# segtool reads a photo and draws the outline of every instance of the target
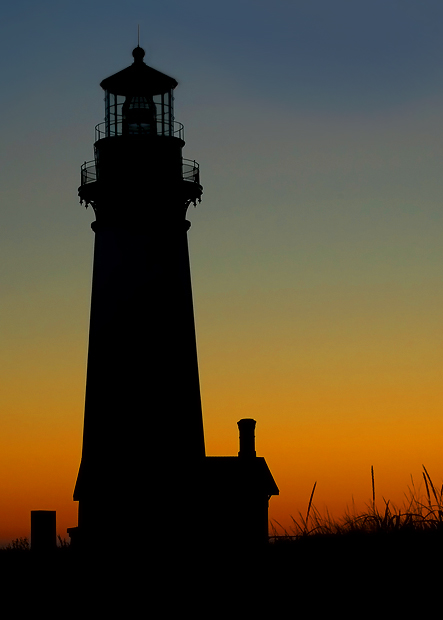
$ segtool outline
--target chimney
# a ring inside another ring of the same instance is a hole
[[[245,418],[238,421],[239,433],[239,446],[240,450],[237,456],[244,458],[253,458],[256,456],[255,445],[255,432],[256,421],[249,418]]]

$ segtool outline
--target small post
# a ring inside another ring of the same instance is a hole
[[[40,510],[33,510],[31,513],[31,550],[35,552],[44,553],[50,553],[56,549],[56,511]]]

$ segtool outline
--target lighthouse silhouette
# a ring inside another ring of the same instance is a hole
[[[198,163],[183,158],[184,127],[174,119],[173,98],[176,80],[144,64],[144,49],[138,46],[133,51],[133,64],[100,82],[105,94],[105,119],[95,130],[94,159],[81,167],[80,201],[94,210],[96,220],[91,224],[95,237],[82,455],[73,497],[78,503],[78,526],[68,529],[73,547],[87,549],[96,544],[98,535],[108,545],[136,534],[153,542],[161,531],[173,532],[176,538],[211,539],[222,544],[239,538],[253,543],[267,539],[268,499],[279,491],[264,460],[255,456],[254,436],[255,420],[240,420],[240,448],[239,457],[206,457],[205,450],[187,236],[190,225],[185,216],[189,205],[200,203],[202,194]]]

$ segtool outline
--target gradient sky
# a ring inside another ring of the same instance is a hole
[[[244,416],[257,419],[257,453],[265,456],[282,494],[270,501],[270,517],[286,527],[306,508],[314,481],[318,481],[313,504],[339,518],[353,501],[359,510],[372,498],[370,467],[374,465],[377,496],[401,504],[412,477],[418,487],[423,462],[437,486],[443,479],[442,351],[443,179],[441,170],[443,150],[443,3],[431,0],[288,0],[162,1],[17,1],[3,6],[0,24],[0,254],[0,377],[0,544],[30,533],[30,509],[57,509],[59,534],[78,522],[72,495],[81,452],[93,242],[92,214],[77,203],[81,163],[93,157],[94,126],[104,118],[100,80],[130,64],[139,26],[147,63],[179,80],[175,102],[176,118],[185,124],[185,157],[199,160],[204,190],[202,205],[190,209],[190,247],[207,454],[234,455],[238,450],[236,421]],[[122,205],[122,216],[132,217],[128,206]]]

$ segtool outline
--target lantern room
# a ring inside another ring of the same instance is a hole
[[[181,125],[174,129],[173,98],[173,90],[177,85],[176,80],[146,65],[143,61],[145,51],[139,46],[133,50],[134,61],[132,65],[102,81],[100,85],[105,91],[105,121],[97,127],[98,134],[96,139],[121,135],[148,135],[171,136],[182,131]]]
[[[117,215],[122,204],[128,202],[141,213],[147,214],[146,205],[154,206],[162,216],[167,214],[166,204],[182,204],[186,210],[189,204],[200,202],[203,188],[200,184],[199,167],[197,162],[182,158],[182,150],[185,143],[183,125],[174,120],[173,92],[178,84],[176,80],[145,64],[144,60],[145,52],[138,45],[132,52],[134,60],[130,66],[103,80],[100,85],[105,92],[105,120],[96,126],[94,149],[94,160],[85,162],[81,169],[81,183],[79,194],[81,202],[92,206],[97,216],[109,220]]]

